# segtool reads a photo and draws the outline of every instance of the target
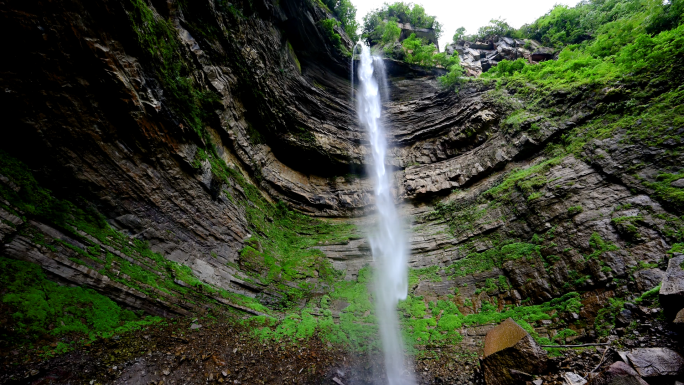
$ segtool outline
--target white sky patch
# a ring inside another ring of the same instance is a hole
[[[574,6],[581,0],[455,0],[418,0],[412,2],[423,5],[428,15],[436,15],[439,22],[443,24],[442,35],[439,40],[440,50],[444,51],[444,46],[451,41],[456,29],[463,26],[466,30],[466,34],[473,34],[477,32],[478,28],[488,24],[490,19],[503,18],[514,28],[519,28],[524,24],[532,22],[552,9],[556,3],[570,6]],[[380,7],[386,2],[391,4],[396,0],[350,0],[357,9],[357,19],[362,26],[364,16],[369,12]]]

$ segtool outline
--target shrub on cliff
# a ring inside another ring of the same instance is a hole
[[[441,25],[437,20],[436,16],[427,15],[424,8],[418,4],[400,2],[396,2],[392,4],[384,4],[382,8],[377,9],[364,16],[363,28],[361,37],[370,45],[375,45],[381,43],[389,43],[382,37],[385,37],[386,28],[393,28],[397,23],[410,24],[413,28],[434,29],[435,36],[438,40],[441,34]],[[399,36],[397,35],[394,41],[398,40]]]
[[[357,10],[350,0],[321,0],[324,5],[329,9],[340,22],[343,29],[352,41],[358,40],[358,31],[359,25],[356,19],[356,14]]]

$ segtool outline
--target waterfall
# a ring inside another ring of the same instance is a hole
[[[372,57],[369,47],[362,44],[360,64],[358,69],[359,87],[357,94],[359,123],[368,131],[372,150],[372,163],[369,174],[374,178],[375,195],[378,217],[376,231],[369,237],[375,266],[375,281],[374,290],[377,313],[388,381],[389,385],[408,385],[416,383],[404,363],[403,347],[396,307],[398,301],[406,298],[408,289],[407,252],[406,235],[403,230],[402,221],[397,211],[391,191],[392,181],[389,171],[385,166],[387,146],[386,138],[381,123],[382,108],[380,91],[376,76],[385,82],[384,65],[379,65],[382,61]],[[374,69],[384,72],[374,75]]]

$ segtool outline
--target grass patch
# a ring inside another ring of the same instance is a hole
[[[161,321],[159,317],[143,316],[141,312],[135,312],[124,309],[108,298],[88,288],[62,286],[48,279],[40,266],[32,263],[0,257],[0,283],[2,287],[2,302],[9,306],[14,330],[9,333],[2,335],[2,339],[16,344],[25,343],[45,343],[44,352],[49,355],[65,352],[76,342],[88,342],[100,337],[107,338],[117,334],[137,329]],[[50,343],[59,338],[59,342],[50,347]]]

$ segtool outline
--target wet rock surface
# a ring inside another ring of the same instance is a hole
[[[660,289],[659,296],[661,303],[665,309],[667,317],[671,319],[675,318],[678,312],[684,308],[684,270],[681,266],[684,262],[684,254],[674,254],[668,263],[668,267]]]
[[[0,100],[9,129],[0,146],[26,163],[41,183],[60,197],[86,200],[126,237],[147,242],[153,251],[188,268],[201,282],[228,292],[254,298],[275,309],[295,283],[285,282],[278,292],[269,289],[241,253],[252,237],[263,230],[233,198],[255,193],[309,215],[353,223],[363,230],[373,224],[374,194],[367,174],[368,138],[356,121],[349,80],[354,63],[343,51],[353,44],[337,26],[343,47],[332,47],[320,25],[331,15],[311,1],[258,1],[245,17],[233,18],[209,2],[192,2],[180,11],[173,2],[149,1],[151,17],[167,21],[182,43],[177,49],[188,81],[218,98],[209,102],[203,135],[181,116],[138,41],[129,3],[107,0],[28,3],[12,0],[0,4],[0,28],[7,37],[7,59],[0,64]],[[519,355],[481,368],[478,358],[495,362],[498,353],[486,354],[486,336],[497,325],[490,321],[459,326],[460,344],[438,347],[419,344],[414,369],[421,384],[481,384],[485,377],[536,384],[562,384],[566,372],[595,383],[644,383],[637,376],[670,384],[680,377],[684,256],[667,251],[681,240],[681,209],[655,192],[659,176],[683,164],[680,131],[660,147],[631,140],[625,131],[590,142],[575,154],[556,159],[552,151],[574,127],[602,116],[608,105],[643,90],[643,85],[621,84],[614,88],[557,90],[546,95],[540,109],[509,116],[530,103],[515,85],[468,84],[455,92],[441,90],[436,77],[445,73],[386,59],[388,82],[384,111],[391,147],[387,162],[394,175],[395,196],[409,222],[412,269],[438,269],[427,279],[417,279],[408,292],[425,300],[425,314],[436,323],[443,314],[428,307],[429,302],[448,299],[463,315],[543,303],[577,292],[576,309],[551,312],[529,323],[536,337],[556,343],[605,345],[551,351],[545,371],[529,334],[502,350],[518,348]],[[49,238],[113,254],[153,276],[167,276],[87,234],[27,215],[3,200],[0,205],[0,254],[40,264],[55,282],[92,288],[128,308],[178,320],[183,329],[159,328],[100,341],[52,359],[2,346],[2,382],[13,383],[176,383],[370,383],[381,374],[381,359],[374,353],[353,355],[315,339],[282,345],[246,337],[231,323],[193,322],[194,315],[220,307],[249,316],[263,313],[170,277],[183,288],[183,296],[143,285],[133,288],[101,274],[102,263],[78,264],[75,248],[49,248],[39,240]],[[446,47],[460,55],[470,75],[477,75],[502,59],[551,60],[556,53],[533,42],[503,38]],[[316,246],[345,280],[353,280],[372,260],[370,244],[360,233]],[[255,189],[248,191],[236,183],[226,183],[212,175],[212,156],[218,156]],[[522,243],[532,251],[523,258],[496,259]],[[349,303],[335,300],[330,306],[336,320]],[[20,187],[1,174],[0,185],[18,193]],[[10,323],[12,309],[2,304],[2,321]],[[668,182],[668,188],[684,189],[684,178]],[[215,146],[216,154],[203,159],[200,149]],[[472,256],[482,257],[484,267],[467,265]],[[623,352],[634,368],[624,366],[617,352]],[[641,296],[662,283],[659,295]],[[508,189],[498,196],[495,190],[508,180]],[[324,293],[319,285],[312,295],[317,299]],[[511,367],[501,376],[495,370]],[[309,276],[307,284],[321,283]]]
[[[640,348],[625,352],[620,352],[620,356],[634,368],[642,378],[676,377],[684,374],[684,358],[678,353],[672,350],[665,348]]]

